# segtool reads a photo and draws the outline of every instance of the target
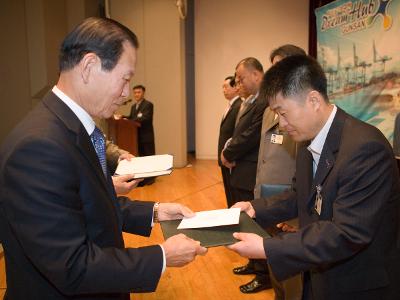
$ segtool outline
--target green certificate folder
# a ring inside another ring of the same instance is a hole
[[[245,213],[241,211],[239,224],[233,225],[191,229],[176,229],[181,221],[181,220],[164,221],[160,222],[162,231],[165,239],[177,234],[182,233],[191,238],[200,242],[203,247],[213,247],[232,244],[238,241],[233,236],[233,232],[243,232],[254,233],[264,237],[270,237],[256,222]]]

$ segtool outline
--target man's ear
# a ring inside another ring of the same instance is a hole
[[[318,111],[320,108],[324,100],[321,95],[318,91],[313,90],[309,92],[308,92],[307,96],[307,100],[312,106],[315,111]]]
[[[87,53],[81,60],[79,64],[80,67],[81,77],[84,83],[86,84],[89,82],[90,76],[95,70],[96,67],[98,67],[98,64],[101,63],[99,58],[96,54],[91,52],[92,53]]]
[[[261,81],[262,81],[263,75],[264,74],[258,71],[254,70],[253,73],[257,83]]]

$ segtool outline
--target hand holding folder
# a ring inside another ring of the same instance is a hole
[[[129,160],[124,160],[120,161],[115,172],[116,175],[123,175],[134,174],[134,179],[152,177],[171,174],[173,165],[173,155],[163,154],[165,155],[157,155],[138,157],[134,157]]]
[[[238,224],[210,227],[199,228],[183,229],[178,229],[181,220],[177,220],[160,222],[163,234],[165,239],[177,234],[182,233],[191,238],[200,242],[203,247],[213,247],[233,244],[237,242],[238,240],[234,238],[233,233],[238,232],[243,232],[254,233],[264,238],[269,236],[256,222],[245,213],[241,211]]]

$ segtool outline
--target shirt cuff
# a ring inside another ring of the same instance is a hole
[[[160,274],[163,274],[166,268],[166,260],[165,251],[162,245],[158,245],[161,247],[163,255],[163,262],[162,273]]]

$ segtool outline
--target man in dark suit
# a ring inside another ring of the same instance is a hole
[[[327,84],[324,72],[318,63],[311,57],[293,56],[276,63],[264,76],[262,94],[268,99],[271,109],[278,113],[280,124],[296,142],[308,141],[308,145],[300,146],[296,162],[296,174],[292,190],[271,198],[235,204],[266,227],[294,217],[299,217],[299,231],[265,240],[254,234],[245,233],[233,234],[241,241],[229,247],[243,256],[257,258],[267,258],[276,279],[283,280],[303,271],[303,299],[328,300],[380,299],[391,300],[399,299],[400,291],[398,280],[400,273],[400,182],[391,146],[378,129],[354,118],[330,103],[327,94]]]
[[[230,179],[230,170],[222,164],[220,157],[222,150],[224,147],[227,140],[232,137],[235,126],[236,118],[242,102],[238,94],[238,89],[235,83],[235,79],[232,75],[225,78],[223,85],[223,92],[226,100],[230,101],[229,102],[225,111],[223,115],[220,127],[218,145],[218,163],[221,168],[221,173],[222,175],[224,188],[227,201],[227,206],[230,207],[235,203],[232,198],[231,194]]]
[[[254,193],[254,200],[260,197],[262,184],[272,184],[285,185],[290,184],[295,171],[296,143],[279,128],[279,123],[277,114],[268,107],[264,112],[262,124],[259,153],[257,165],[256,182]],[[234,273],[238,275],[256,274],[252,281],[240,287],[241,291],[248,293],[257,292],[269,287],[269,282],[266,278],[270,278],[271,285],[274,289],[276,300],[298,300],[301,296],[301,281],[300,276],[296,276],[281,283],[275,280],[272,272],[267,269],[267,260],[249,260],[248,264],[234,269]],[[279,47],[273,50],[270,55],[270,63],[274,64],[286,57],[293,55],[306,55],[304,50],[294,45],[287,44]],[[272,235],[277,234],[277,227],[272,227],[265,229]],[[291,220],[289,224],[294,225],[297,220]]]
[[[132,201],[124,196],[117,198],[106,165],[104,136],[94,123],[93,117],[109,118],[128,96],[130,80],[135,72],[137,38],[129,29],[110,19],[89,18],[76,27],[65,39],[60,50],[60,76],[56,86],[12,132],[6,139],[0,150],[0,238],[3,244],[6,264],[7,288],[5,299],[129,299],[129,292],[149,292],[155,290],[165,266],[182,266],[194,259],[195,255],[207,251],[196,242],[183,235],[174,236],[160,245],[137,248],[125,248],[121,231],[149,236],[153,222],[177,218],[191,214],[190,209],[178,204],[159,203]]]
[[[135,122],[138,126],[138,156],[145,156],[154,155],[155,153],[154,131],[153,126],[153,103],[149,101],[144,98],[145,91],[145,87],[142,85],[137,85],[132,88],[134,98],[136,103],[132,105],[131,110],[130,116],[128,118]],[[149,185],[155,183],[155,177],[148,177],[139,183],[139,186]]]
[[[246,97],[242,103],[236,119],[236,124],[232,138],[228,140],[221,154],[221,162],[232,171],[230,178],[232,198],[233,202],[254,199],[254,190],[256,179],[257,165],[261,133],[263,115],[266,107],[266,101],[258,96],[263,73],[263,68],[260,62],[251,56],[240,61],[236,68],[236,77],[240,93]],[[271,287],[270,281],[267,275],[267,269],[265,261],[250,260],[248,266],[256,275],[257,279],[239,287],[242,293],[253,293]],[[236,274],[243,274],[241,266],[232,270]]]
[[[268,107],[264,112],[262,126],[255,188],[254,193],[254,199],[260,198],[261,192],[261,185],[265,184],[274,185],[290,185],[295,172],[295,161],[297,150],[297,145],[279,126],[279,119],[277,114]],[[278,282],[274,277],[272,271],[268,270],[269,275],[275,295],[275,300],[297,300],[301,299],[301,291],[302,285],[300,274],[282,282]],[[294,55],[306,55],[303,49],[291,44],[285,44],[273,50],[270,55],[270,61],[273,65],[286,57]],[[260,286],[257,284],[258,280],[257,276],[247,286],[249,290],[257,290]],[[268,233],[272,235],[281,234],[274,226],[266,229]],[[290,225],[297,229],[297,219],[293,220],[289,220],[284,226]],[[240,270],[245,273],[251,273],[252,269],[248,270],[248,265]],[[265,268],[267,265],[267,261],[265,261]]]
[[[154,131],[153,126],[153,103],[149,101],[144,98],[145,91],[145,87],[142,85],[137,85],[133,87],[133,95],[136,103],[132,105],[131,110],[130,116],[128,118],[134,121],[138,124],[138,152],[139,156],[143,156],[154,155],[155,153]]]
[[[263,114],[266,107],[266,100],[258,97],[258,94],[263,74],[263,68],[260,62],[251,56],[240,61],[236,68],[236,75],[239,85],[239,89],[244,89],[249,96],[242,103],[236,119],[236,124],[232,138],[228,140],[220,156],[222,164],[231,170],[231,177],[230,177],[232,196],[233,202],[254,199],[254,189],[256,178],[256,174],[258,154]]]

